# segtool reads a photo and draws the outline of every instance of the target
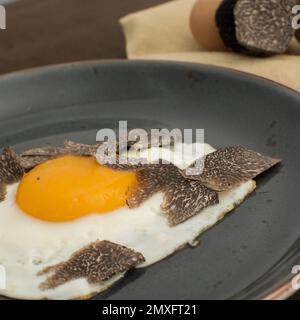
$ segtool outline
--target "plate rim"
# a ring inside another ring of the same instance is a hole
[[[56,69],[56,70],[67,67],[72,68],[72,67],[83,66],[109,65],[110,64],[115,65],[119,64],[121,65],[154,64],[162,66],[175,66],[214,69],[239,75],[254,81],[256,80],[271,86],[277,87],[278,89],[282,89],[293,94],[300,96],[300,92],[286,85],[265,77],[251,73],[243,71],[228,67],[220,66],[212,64],[198,63],[193,62],[173,61],[169,60],[149,59],[140,59],[128,60],[119,58],[121,59],[102,59],[80,60],[72,61],[68,62],[56,63],[48,65],[36,66],[19,70],[17,70],[2,74],[0,74],[0,81],[5,80],[6,78],[30,75],[31,74],[36,73],[34,74],[42,73],[49,70],[50,71]]]

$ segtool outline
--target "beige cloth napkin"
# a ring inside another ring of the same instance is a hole
[[[195,0],[176,0],[168,3],[135,13],[133,13],[121,18],[120,22],[126,38],[126,45],[127,55],[129,59],[153,59],[194,62],[214,65],[226,67],[251,73],[273,80],[290,87],[300,92],[300,46],[295,39],[289,49],[288,54],[275,56],[267,58],[255,58],[229,52],[209,52],[199,47],[192,37],[189,27],[189,14]]]

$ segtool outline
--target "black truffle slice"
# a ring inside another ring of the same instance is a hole
[[[218,28],[220,36],[223,41],[224,45],[228,48],[234,50],[232,51],[243,53],[247,53],[247,49],[241,45],[238,41],[236,36],[234,10],[235,5],[238,0],[223,0],[218,9],[215,16],[216,24]]]
[[[27,150],[21,154],[21,157],[30,156],[41,156],[48,157],[57,156],[65,153],[66,152],[65,148],[61,147],[57,147],[47,146],[46,147],[32,148],[34,149]]]
[[[29,171],[38,165],[39,165],[49,160],[53,159],[53,157],[47,156],[21,156],[20,159],[21,164],[25,171],[27,172]]]
[[[198,213],[203,209],[211,205],[218,203],[218,194],[214,191],[207,188],[199,181],[194,181],[184,178],[177,167],[172,164],[154,164],[137,171],[137,183],[134,187],[130,189],[128,194],[127,203],[130,208],[134,208],[139,206],[146,200],[156,193],[161,191],[163,194],[163,202],[161,205],[161,210],[166,216],[170,225],[173,226],[180,224]]]
[[[96,155],[97,162],[101,165],[114,170],[125,171],[136,171],[141,169],[146,166],[146,162],[147,163],[146,159],[125,159],[125,161],[123,164],[119,156],[117,153],[113,152],[113,155],[109,155],[102,152],[97,152]]]
[[[158,192],[162,192],[164,196],[161,206],[161,210],[167,217],[170,226],[174,226],[183,222],[195,215],[201,212],[201,210],[207,207],[218,203],[218,195],[215,191],[211,190],[198,181],[193,181],[183,176],[180,170],[174,165],[165,161],[160,161],[159,163],[153,164],[145,164],[138,168],[134,164],[131,169],[129,164],[126,167],[113,165],[119,170],[131,170],[136,172],[137,182],[134,187],[130,188],[127,195],[127,205],[131,208],[139,207],[142,203]]]
[[[113,150],[113,154],[120,154],[122,151],[122,144],[118,140],[115,146],[107,142],[103,142],[91,145],[87,144],[79,143],[70,140],[66,140],[63,147],[55,147],[49,146],[31,149],[24,152],[20,155],[20,161],[25,171],[29,171],[38,165],[61,156],[69,155],[82,156],[92,156],[97,157],[99,164],[105,164],[109,161],[108,156],[97,153],[98,149],[101,145],[109,150]],[[174,144],[174,138],[163,132],[156,133],[153,133],[150,140],[145,141],[128,141],[127,144],[128,149],[137,150],[142,150],[147,149],[150,145],[158,147],[161,146]],[[142,163],[148,162],[144,159],[136,159],[131,161],[130,165],[117,164],[111,165],[111,168],[123,170],[133,170],[142,167]],[[133,136],[133,140],[137,140],[139,132],[137,130]],[[135,167],[132,165],[136,164]]]
[[[253,52],[271,54],[277,54],[284,53],[293,37],[295,32],[292,26],[292,17],[293,19],[292,8],[298,3],[297,0],[238,0],[234,8],[235,26],[235,30],[237,41],[244,47]]]
[[[64,143],[65,151],[67,153],[71,153],[72,155],[87,156],[93,156],[96,154],[98,147],[99,149],[100,144],[93,144],[93,145],[78,143],[70,140],[66,140]]]
[[[54,159],[61,156],[71,155],[80,156],[95,156],[96,152],[99,145],[93,145],[81,144],[68,140],[64,142],[64,147],[55,147],[49,146],[31,149],[26,151],[22,153],[20,157],[21,163],[23,167],[27,172],[36,166],[45,162],[46,161]]]
[[[205,187],[201,182],[193,180],[183,179],[185,180],[180,179],[178,182],[174,181],[168,185],[165,189],[163,202],[161,206],[162,211],[166,214],[169,222],[170,226],[174,226],[179,224],[187,220],[195,215],[205,208],[211,205],[218,204],[219,200],[217,192],[211,190]]]
[[[182,177],[179,172],[177,168],[172,164],[161,164],[154,164],[146,165],[141,169],[136,171],[137,178],[137,182],[135,186],[130,189],[127,198],[127,203],[130,208],[134,208],[138,207],[146,200],[156,193],[168,188],[166,187],[174,181],[182,180]]]
[[[119,154],[126,150],[137,150],[141,151],[147,149],[151,147],[158,147],[170,145],[170,146],[174,145],[176,139],[176,135],[175,137],[159,129],[152,132],[150,130],[138,129],[134,129],[130,134],[131,140],[123,139],[116,141],[116,146],[112,145],[108,142],[100,142],[96,144],[92,145],[84,144],[68,140],[64,142],[64,147],[80,155],[85,156],[91,156],[96,154],[98,148],[102,145],[104,145],[110,148],[116,149],[116,152]],[[146,140],[140,139],[141,136],[145,135],[145,131],[147,133]]]
[[[6,184],[2,182],[0,182],[0,202],[5,200],[7,188],[6,189]]]
[[[10,147],[5,147],[7,148],[4,148],[2,153],[0,157],[0,181],[5,184],[12,184],[17,182],[20,181],[24,174],[24,170],[22,166],[19,158],[13,151]]]
[[[186,175],[185,171],[182,172],[184,176],[190,179],[201,181],[204,185],[213,190],[220,191],[224,191],[229,190],[255,177],[280,162],[280,160],[269,157],[240,146],[233,146],[218,150],[205,156],[203,172],[197,175]]]
[[[24,152],[20,155],[20,157],[21,163],[26,172],[30,170],[36,166],[45,162],[49,160],[54,159],[58,157],[66,154],[66,152],[65,148],[61,147],[57,147],[45,146],[47,147],[43,147],[31,149]]]
[[[128,146],[130,150],[137,150],[141,151],[150,148],[168,146],[173,146],[176,140],[177,139],[181,139],[181,137],[179,137],[175,134],[171,136],[170,132],[165,132],[164,130],[160,129],[152,131],[153,130],[148,130],[147,133],[147,139],[144,141],[143,139],[138,140],[139,138],[145,130],[141,129],[139,130],[135,129],[134,134],[135,132],[135,135],[131,135],[132,141],[128,141]],[[121,151],[123,150],[119,150],[119,152]]]
[[[87,279],[88,283],[95,284],[99,284],[110,279],[117,274],[124,272],[136,267],[139,264],[145,261],[144,256],[140,253],[121,245],[105,240],[103,241],[97,241],[79,250],[72,255],[68,261],[47,268],[39,272],[38,275],[46,275],[50,273],[52,274],[39,286],[41,290],[46,290],[53,289],[72,280],[83,278]]]
[[[124,157],[124,159],[122,158],[122,154],[120,155],[116,149],[116,147],[106,142],[104,142],[101,147],[104,149],[102,150],[97,150],[97,152],[95,156],[99,164],[115,170],[134,171],[140,170],[148,165],[148,163],[147,159],[141,158],[130,158]]]
[[[63,147],[54,147],[50,146],[42,147],[31,149],[26,151],[21,154],[22,157],[36,156],[45,157],[57,157],[63,155],[68,155],[91,156],[95,154],[99,145],[90,145],[86,144],[78,143],[68,140],[66,140]]]
[[[172,135],[159,129],[152,132],[148,130],[147,135],[145,140],[139,138],[145,134],[145,129],[135,129],[133,133],[135,133],[130,135],[131,140],[119,140],[116,146],[112,145],[108,142],[102,143],[102,150],[97,152],[96,155],[97,161],[101,164],[116,170],[123,170],[134,171],[142,168],[149,163],[147,159],[143,158],[136,158],[124,159],[126,163],[123,161],[121,161],[123,155],[126,150],[124,146],[127,146],[127,151],[143,151],[143,150],[156,147],[173,146],[175,142],[179,137],[175,133]],[[112,156],[110,157],[110,153]]]

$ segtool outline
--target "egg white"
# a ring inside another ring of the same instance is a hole
[[[6,269],[6,289],[0,289],[0,294],[10,297],[25,299],[72,299],[90,296],[105,290],[125,274],[121,274],[101,284],[89,284],[84,278],[71,281],[54,289],[43,291],[39,289],[39,284],[45,280],[45,276],[37,276],[38,272],[48,266],[67,261],[74,252],[97,240],[108,240],[126,246],[142,253],[147,260],[138,267],[145,267],[161,260],[174,252],[186,244],[191,243],[203,232],[215,224],[245,199],[255,188],[255,182],[251,180],[230,191],[220,193],[220,199],[219,204],[208,207],[195,216],[183,223],[174,227],[169,226],[166,218],[160,211],[160,205],[162,201],[162,194],[158,193],[142,204],[139,208],[131,209],[124,207],[107,214],[92,214],[71,222],[61,223],[49,223],[31,217],[20,210],[15,201],[18,184],[13,185],[8,187],[6,200],[0,204],[0,265]],[[199,155],[191,155],[189,161],[186,161],[185,166],[194,161]],[[206,143],[205,148],[206,154],[215,150]],[[175,160],[171,162],[176,163],[176,149],[171,152]],[[164,157],[160,151],[156,150],[158,157]]]

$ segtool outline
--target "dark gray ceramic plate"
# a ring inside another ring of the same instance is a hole
[[[97,129],[117,126],[118,120],[128,120],[131,127],[157,128],[161,127],[178,128],[205,128],[205,140],[216,147],[231,145],[242,145],[268,155],[283,158],[283,164],[266,173],[257,179],[258,185],[256,192],[219,224],[204,234],[198,248],[187,248],[149,268],[131,272],[110,290],[98,296],[99,299],[192,299],[261,298],[284,284],[290,276],[292,266],[300,263],[300,202],[299,198],[300,164],[299,144],[300,140],[300,96],[294,92],[271,82],[241,73],[214,67],[190,64],[149,62],[94,62],[70,64],[31,70],[0,77],[0,146],[12,145],[19,151],[35,146],[49,144],[58,145],[68,138],[84,142],[94,142]]]

